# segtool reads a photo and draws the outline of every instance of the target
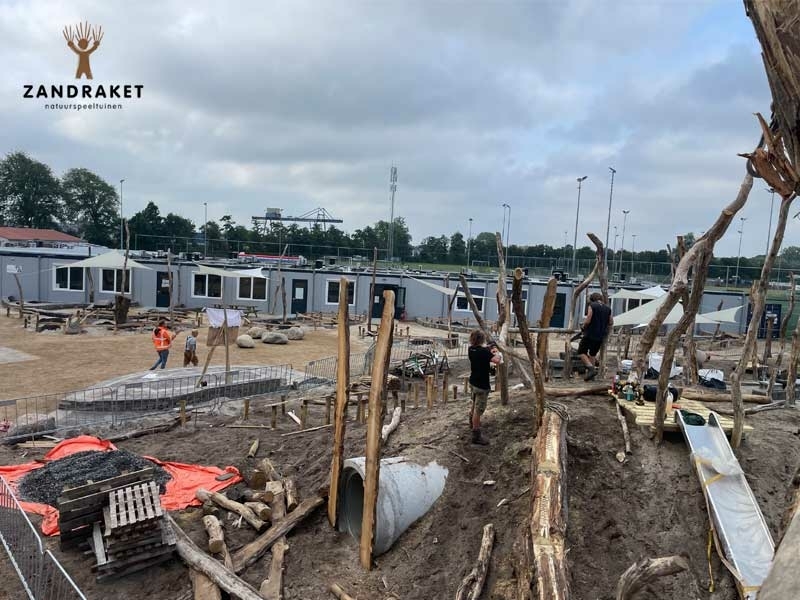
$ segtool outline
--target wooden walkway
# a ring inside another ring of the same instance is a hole
[[[644,405],[636,405],[635,402],[622,400],[616,400],[621,408],[634,416],[636,425],[645,426],[652,426],[654,420],[655,408],[655,403],[645,401]],[[680,408],[696,413],[702,416],[707,420],[708,416],[711,411],[706,405],[699,401],[684,399],[681,398],[672,405],[675,409]],[[733,418],[717,413],[719,422],[726,434],[730,435],[733,428]],[[666,418],[663,430],[676,432],[680,431],[680,427],[676,421],[675,421],[674,410]],[[744,431],[750,431],[754,428],[748,425],[744,425]]]

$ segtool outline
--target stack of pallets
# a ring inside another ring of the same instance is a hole
[[[142,481],[153,480],[153,468],[148,468],[115,477],[64,490],[58,500],[59,518],[58,524],[60,533],[60,546],[62,550],[79,546],[85,542],[93,533],[93,524],[103,522],[103,509],[108,503],[109,492]]]
[[[163,511],[160,503],[158,486],[152,481],[139,483],[109,492],[107,505],[103,510],[104,527],[98,523],[94,524],[93,539],[93,547],[97,562],[95,568],[98,580],[132,573],[170,559],[176,542],[175,534],[163,516]]]

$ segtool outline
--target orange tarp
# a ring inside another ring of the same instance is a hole
[[[224,469],[173,462],[162,462],[155,458],[144,456],[149,460],[166,470],[172,477],[165,487],[165,491],[160,497],[163,508],[167,510],[179,510],[189,506],[202,504],[195,497],[196,490],[201,487],[211,491],[219,491],[242,480],[238,470],[230,465]],[[60,459],[75,453],[85,451],[111,451],[117,449],[111,442],[84,435],[61,442],[49,451],[41,462],[37,462],[0,467],[0,474],[16,492],[19,481],[32,470],[43,467],[47,462]],[[58,509],[42,503],[28,502],[20,500],[20,506],[27,512],[43,515],[42,532],[46,535],[58,535]],[[226,472],[233,473],[235,476],[225,481],[217,481],[216,477]]]

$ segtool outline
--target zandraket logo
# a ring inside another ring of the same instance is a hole
[[[93,79],[90,63],[90,55],[97,50],[103,37],[102,27],[93,27],[87,22],[83,23],[79,23],[74,29],[72,26],[66,26],[63,31],[63,35],[67,42],[68,47],[78,56],[78,64],[75,76],[76,80],[84,77],[89,80]],[[91,49],[89,46],[91,42]]]
[[[73,84],[56,84],[52,83],[24,84],[23,99],[43,99],[51,101],[42,106],[48,110],[119,110],[124,108],[123,103],[87,102],[87,100],[108,99],[141,99],[144,86],[140,84],[127,84],[93,83],[94,78],[90,57],[99,49],[105,33],[101,26],[92,25],[88,20],[77,24],[65,26],[61,32],[68,48],[77,59],[77,65],[74,76],[76,80],[87,80]],[[70,100],[73,102],[51,102],[64,99]]]

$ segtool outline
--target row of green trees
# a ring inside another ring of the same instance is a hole
[[[189,219],[173,213],[162,215],[157,205],[151,202],[129,219],[132,248],[145,250],[202,251],[208,246],[209,254],[222,256],[232,252],[279,253],[289,244],[289,254],[302,254],[311,259],[329,255],[347,256],[358,255],[371,256],[373,248],[386,249],[390,224],[384,220],[349,233],[335,227],[316,224],[307,227],[276,222],[246,226],[235,222],[229,214],[198,227]],[[48,166],[21,152],[12,152],[0,161],[0,225],[59,229],[95,244],[114,246],[119,244],[119,198],[115,187],[85,168],[72,168],[58,178]],[[468,243],[461,232],[424,238],[416,248],[412,245],[412,236],[403,218],[399,216],[394,223],[394,253],[398,260],[466,266],[468,259],[492,265],[497,261],[495,233],[481,231]],[[505,250],[512,266],[527,266],[543,260],[542,266],[570,264],[572,246],[556,247],[538,244],[524,246],[512,245]],[[670,258],[666,250],[653,251],[643,250],[632,254],[626,250],[612,257],[612,266],[621,264],[624,273],[633,258],[639,263],[660,263],[653,274],[668,274]],[[714,261],[710,277],[728,277],[738,261],[736,257],[722,257]],[[800,268],[800,247],[790,245],[781,252],[782,269]],[[739,259],[740,268],[746,271],[762,266],[764,256]],[[576,251],[578,261],[593,261],[594,249],[585,245]],[[690,245],[694,235],[686,234],[686,240]]]

